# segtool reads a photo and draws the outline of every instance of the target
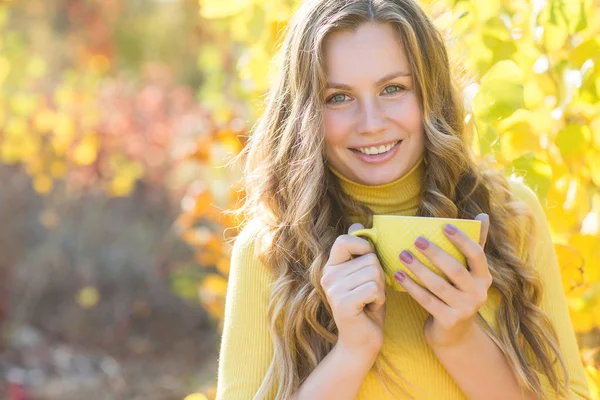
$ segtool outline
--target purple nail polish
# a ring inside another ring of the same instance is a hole
[[[451,224],[446,224],[444,228],[445,231],[450,235],[454,235],[457,231],[457,227]]]
[[[396,278],[399,282],[403,282],[405,280],[406,276],[406,274],[405,273],[401,271],[397,271],[394,276],[395,276],[395,280]]]
[[[416,247],[422,250],[426,250],[429,246],[429,241],[421,236],[417,238],[415,242]]]
[[[400,254],[400,259],[404,262],[409,264],[412,263],[413,259],[413,256],[407,250],[403,250]]]

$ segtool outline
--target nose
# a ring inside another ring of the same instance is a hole
[[[361,104],[357,127],[360,133],[368,134],[371,133],[378,133],[386,129],[387,122],[385,113],[378,101],[366,100]]]

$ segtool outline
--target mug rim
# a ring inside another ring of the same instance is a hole
[[[372,219],[378,218],[397,217],[401,218],[414,219],[432,219],[437,220],[460,221],[466,221],[470,222],[481,223],[481,221],[480,220],[472,219],[450,218],[444,217],[432,217],[410,216],[396,215],[388,214],[374,214]]]

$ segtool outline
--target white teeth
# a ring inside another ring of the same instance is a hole
[[[390,144],[386,146],[382,145],[378,148],[374,147],[362,148],[357,148],[357,150],[365,154],[370,155],[381,154],[387,152],[399,142],[400,141],[396,141],[396,142]]]

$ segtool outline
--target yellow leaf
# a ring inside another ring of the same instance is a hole
[[[54,94],[54,100],[59,108],[63,108],[69,106],[75,102],[75,94],[72,88],[67,86],[63,86],[56,90]]]
[[[223,274],[224,276],[228,276],[230,271],[230,260],[229,258],[225,258],[223,257],[217,262],[216,266],[217,270]]]
[[[11,65],[9,61],[6,57],[1,57],[0,55],[0,84],[4,81],[9,74],[11,69]]]
[[[51,147],[54,151],[57,156],[60,156],[65,155],[71,143],[70,139],[62,137],[53,137],[50,141]]]
[[[110,196],[117,197],[125,197],[129,195],[133,190],[135,179],[125,174],[117,174],[110,182],[107,189]]]
[[[222,66],[223,62],[222,58],[222,54],[219,48],[215,45],[205,44],[200,48],[199,53],[197,60],[198,66],[204,71],[218,71]]]
[[[592,361],[584,364],[586,375],[592,398],[592,400],[600,400],[600,371],[594,366]],[[594,353],[594,350],[592,350],[588,353]]]
[[[546,24],[542,27],[544,28],[543,37],[542,39],[546,49],[550,52],[555,52],[562,49],[566,40],[568,36],[568,32],[565,26],[558,26],[550,24]]]
[[[38,95],[31,93],[16,93],[11,96],[9,103],[13,114],[22,117],[28,118],[33,112],[36,108],[39,100]]]
[[[188,395],[183,399],[186,400],[208,400],[208,399],[204,394],[200,393],[195,393]]]
[[[590,136],[590,131],[587,126],[573,123],[569,123],[564,129],[560,131],[556,138],[556,144],[560,151],[562,156],[566,158],[576,158],[581,157],[589,144]]]
[[[52,129],[55,123],[55,112],[49,109],[43,109],[35,114],[34,118],[34,122],[33,122],[35,129],[41,133],[46,133]]]
[[[77,302],[82,308],[86,309],[90,309],[96,306],[99,300],[99,292],[95,287],[91,286],[86,286],[79,291],[77,298]]]
[[[56,124],[54,128],[54,133],[56,137],[66,142],[70,143],[75,135],[75,123],[70,115],[62,113],[56,116]]]
[[[98,151],[97,146],[97,142],[94,138],[87,136],[76,146],[73,152],[73,161],[77,164],[85,166],[90,165],[96,161],[97,153]]]
[[[569,292],[574,287],[581,285],[583,282],[583,270],[584,260],[579,250],[574,246],[570,246],[559,244],[555,244],[555,249],[561,270],[561,275],[565,292]]]
[[[50,163],[50,174],[55,178],[60,178],[64,177],[67,173],[68,170],[65,162],[61,160],[55,160]]]
[[[576,232],[569,240],[569,244],[577,248],[583,258],[584,263],[582,267],[584,272],[586,281],[590,283],[600,281],[600,236],[596,235],[583,235]]]
[[[548,193],[552,177],[552,169],[544,160],[536,157],[532,152],[528,152],[513,161],[505,167],[505,173],[522,176],[527,185],[533,189],[541,200],[545,199]]]
[[[600,55],[600,38],[594,37],[590,39],[581,43],[570,53],[569,57],[569,61],[572,66],[577,69],[581,68],[584,62],[589,59],[598,60]]]
[[[481,84],[478,92],[473,101],[473,111],[475,115],[495,121],[507,117],[520,108],[524,107],[524,96],[523,73],[517,64],[511,60],[504,60],[495,64],[481,79]]]
[[[552,205],[546,209],[547,216],[551,222],[551,226],[556,233],[571,234],[575,228],[580,223],[590,210],[591,206],[589,197],[587,193],[587,189],[581,182],[577,175],[566,174],[554,181],[548,194],[548,204]]]
[[[524,91],[524,95],[525,107],[528,109],[532,109],[536,107],[542,103],[545,96],[543,91],[535,80],[529,80],[525,82]]]
[[[600,151],[596,151],[588,153],[588,163],[590,170],[590,175],[593,182],[596,186],[600,187]]]
[[[247,10],[252,3],[252,0],[229,0],[225,1],[221,0],[200,0],[200,15],[205,18],[210,19],[226,18],[240,13]]]
[[[53,181],[48,175],[42,174],[38,175],[33,178],[33,187],[35,191],[41,194],[46,194],[48,193],[52,190],[53,186]]]
[[[27,73],[30,77],[35,79],[41,77],[45,75],[47,70],[47,66],[45,60],[39,56],[35,56],[30,59],[27,68]]]
[[[20,138],[19,143],[19,147],[21,154],[21,159],[29,159],[38,155],[42,144],[39,136],[37,136],[31,133],[27,133]]]
[[[88,67],[93,71],[99,74],[103,74],[107,72],[110,68],[110,61],[105,55],[99,54],[95,54],[89,58],[88,63]]]
[[[187,243],[194,246],[201,246],[205,245],[211,241],[215,237],[211,230],[207,227],[202,226],[198,228],[186,230],[182,236],[183,240]]]
[[[208,274],[200,284],[198,293],[201,302],[211,314],[222,318],[224,312],[225,298],[227,290],[227,280],[221,276],[216,274]]]
[[[28,159],[25,166],[27,171],[28,175],[33,176],[40,174],[43,172],[46,166],[42,157],[34,157],[29,159]]]
[[[218,262],[220,258],[220,254],[215,252],[206,250],[207,249],[203,249],[196,252],[194,259],[199,265],[206,267],[211,266],[215,266]]]
[[[534,132],[529,120],[532,114],[528,110],[520,109],[510,116],[498,122],[497,126],[501,134],[502,146],[502,154],[505,159],[509,160],[513,160],[530,151],[535,153],[541,150],[540,142],[538,134]]]
[[[13,117],[9,121],[4,129],[4,134],[9,137],[13,137],[17,138],[22,136],[27,133],[28,128],[28,124],[24,119],[20,118]]]
[[[270,56],[264,48],[261,42],[252,46],[243,53],[238,62],[237,67],[241,78],[246,81],[245,87],[250,90],[262,91],[266,88],[268,80],[269,65],[271,60]]]
[[[13,140],[8,140],[6,139],[1,142],[0,153],[0,158],[4,164],[13,165],[17,163],[21,160],[19,148],[18,144]]]
[[[592,144],[595,148],[600,150],[600,115],[590,122],[590,129],[592,133]]]
[[[583,333],[588,332],[593,329],[595,324],[592,314],[588,312],[581,312],[570,310],[570,314],[574,329],[578,333]]]
[[[476,15],[478,20],[483,22],[489,20],[490,18],[497,17],[500,13],[500,9],[501,3],[497,0],[493,0],[491,1],[480,2],[478,1],[473,3],[476,8]]]

